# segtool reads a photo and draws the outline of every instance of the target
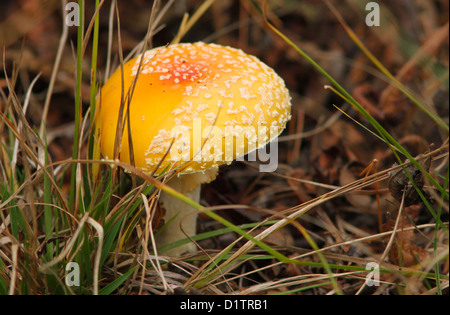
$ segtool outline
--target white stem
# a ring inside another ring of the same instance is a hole
[[[164,219],[165,223],[172,221],[158,235],[156,238],[157,247],[159,248],[164,245],[169,244],[174,242],[196,234],[197,218],[197,210],[189,205],[165,192],[161,192],[160,198],[159,200],[161,205],[165,210],[165,214]],[[182,175],[178,177],[175,177],[168,182],[168,185],[183,194],[188,198],[198,203],[200,199],[200,184],[197,184],[192,190],[192,184],[189,180],[191,175]],[[189,243],[163,252],[160,254],[171,256],[178,256],[186,252],[194,252],[196,248],[195,244],[191,242]],[[171,220],[174,216],[176,218],[171,221]]]

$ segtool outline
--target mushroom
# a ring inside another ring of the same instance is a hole
[[[125,97],[125,107],[129,105],[129,118],[123,111],[123,130],[118,157],[122,162],[130,163],[129,137],[132,140],[133,164],[145,173],[158,175],[175,169],[176,174],[167,184],[199,203],[201,184],[210,182],[215,178],[219,166],[261,148],[281,133],[290,117],[290,96],[283,80],[272,69],[255,57],[247,54],[241,50],[225,46],[198,42],[177,44],[151,49],[129,61],[123,65],[123,81],[121,68],[117,70],[102,87],[96,124],[100,134],[100,151],[105,159],[113,159],[118,118],[121,105],[122,83]],[[171,223],[155,237],[159,247],[196,234],[196,209],[162,191],[159,200],[166,212],[163,219]],[[195,251],[195,244],[191,243],[164,252],[170,256]]]

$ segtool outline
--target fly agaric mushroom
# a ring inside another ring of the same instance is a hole
[[[129,107],[129,118],[123,109],[123,130],[118,157],[122,162],[130,163],[129,139],[131,139],[134,166],[149,174],[160,174],[164,171],[177,170],[177,175],[167,183],[173,188],[199,203],[201,184],[209,182],[215,178],[219,166],[225,163],[230,164],[233,160],[262,147],[281,133],[290,117],[290,97],[283,80],[273,70],[258,59],[234,48],[199,42],[191,44],[178,44],[152,49],[129,61],[123,65],[123,81],[120,68],[107,80],[101,90],[99,113],[96,123],[100,136],[100,149],[105,159],[113,159],[118,118],[121,105],[122,90],[125,96],[124,108]],[[159,247],[195,234],[197,214],[195,209],[163,191],[160,196],[160,201],[166,212],[164,220],[171,223],[155,238]],[[174,256],[195,250],[195,245],[190,243],[167,251],[167,255]]]

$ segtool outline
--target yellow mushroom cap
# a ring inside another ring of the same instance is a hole
[[[258,59],[235,48],[199,42],[191,44],[178,44],[152,49],[124,64],[123,69],[123,82],[120,68],[110,77],[101,89],[99,112],[95,121],[100,133],[100,149],[105,159],[113,159],[117,125],[122,95],[122,84],[125,98],[123,120],[125,126],[122,137],[119,158],[122,162],[130,163],[130,152],[126,110],[128,103],[126,96],[129,90],[132,95],[129,105],[131,135],[135,166],[146,172],[159,173],[168,167],[171,169],[183,166],[182,173],[192,173],[218,167],[263,146],[281,133],[290,117],[290,96],[283,80],[273,70]],[[138,75],[134,88],[131,87]],[[143,55],[142,66],[139,66]],[[160,163],[160,169],[155,169]]]

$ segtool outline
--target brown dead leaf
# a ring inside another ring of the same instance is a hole
[[[341,163],[339,151],[338,147],[332,147],[332,148],[323,152],[319,157],[317,163],[320,171],[324,180],[329,183],[333,183],[337,180]]]
[[[400,266],[404,266],[408,267],[411,266],[416,265],[422,261],[426,260],[429,256],[428,252],[419,246],[415,245],[411,240],[406,240],[401,236],[395,238],[395,245],[389,253],[389,259],[391,262]],[[402,235],[402,233],[399,234]]]
[[[368,83],[364,83],[354,88],[353,96],[364,109],[372,116],[377,119],[385,119],[385,114],[377,105],[379,97],[378,92]]]
[[[360,161],[364,163],[369,163],[373,158],[373,151],[374,149],[369,140],[368,142],[368,137],[367,133],[360,128],[354,125],[354,123],[342,120],[340,120],[333,124],[330,129],[340,140],[340,145],[345,152],[347,159],[351,161],[352,160]]]
[[[322,221],[327,232],[331,234],[335,241],[333,242],[338,243],[343,243],[346,236],[344,231],[338,228],[333,221],[324,210],[319,207],[317,211],[318,214]],[[349,244],[347,245],[342,246],[343,251],[347,253],[352,245]]]
[[[371,212],[375,212],[377,209],[377,205],[376,200],[374,195],[365,194],[364,192],[356,193],[349,193],[344,195],[347,200],[351,204],[356,208],[360,210]],[[349,184],[361,178],[360,174],[367,166],[357,161],[353,161],[348,163],[341,168],[339,175],[339,184],[342,186]]]
[[[294,240],[292,235],[288,229],[286,228],[282,228],[270,234],[264,240],[265,242],[275,246],[285,247],[289,247],[294,245]]]
[[[292,178],[297,178],[305,180],[310,180],[312,179],[311,175],[307,174],[304,169],[298,168],[287,173],[287,176],[292,177],[287,179],[287,182],[297,196],[300,203],[306,202],[311,199],[310,195],[317,195],[317,186],[312,185],[301,182]]]
[[[402,217],[400,218],[399,227],[394,237],[394,243],[388,254],[388,257],[391,262],[396,265],[409,267],[417,264],[429,258],[429,255],[427,251],[417,244],[417,238],[414,230],[403,231],[406,228],[415,226],[411,219],[413,218],[417,218],[418,211],[420,207],[416,205],[410,207],[406,207],[402,213]],[[395,224],[395,219],[391,218],[383,225],[383,229],[387,231],[393,229]],[[409,214],[414,215],[412,217],[407,214]]]

